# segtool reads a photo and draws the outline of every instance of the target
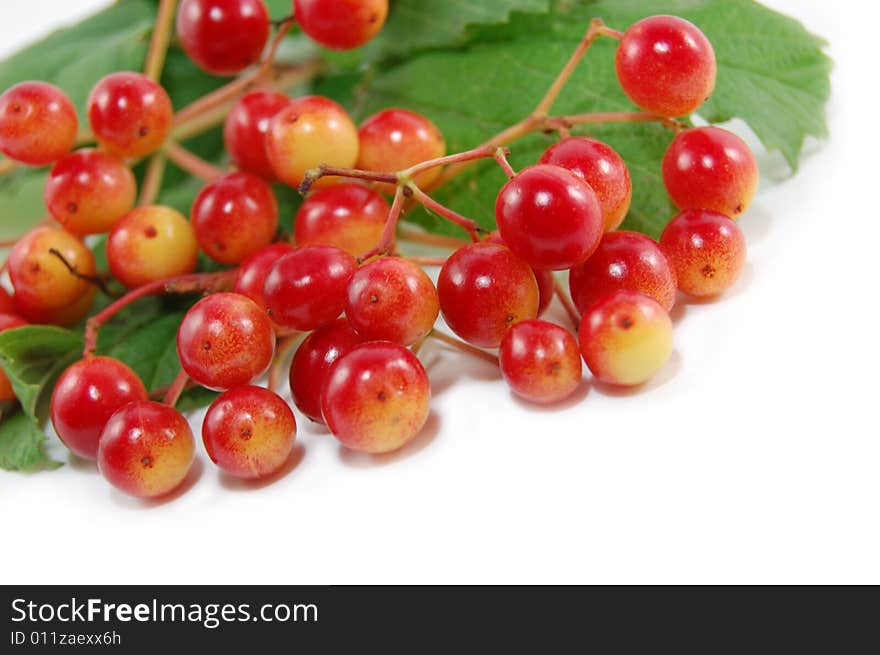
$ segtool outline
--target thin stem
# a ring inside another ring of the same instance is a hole
[[[145,75],[158,82],[160,78],[166,57],[168,48],[173,30],[174,18],[178,0],[160,0],[157,15],[145,61],[144,70]]]
[[[5,175],[11,172],[19,167],[19,165],[16,161],[6,157],[2,157],[4,158],[0,158],[0,176]]]
[[[77,268],[69,262],[63,254],[58,250],[54,248],[50,248],[48,252],[61,261],[70,274],[77,278],[95,286],[107,296],[114,297],[116,294],[109,290],[106,283],[106,279],[98,275],[89,275],[79,272]]]
[[[421,266],[428,266],[441,267],[446,263],[447,259],[446,257],[409,256],[405,256],[404,258],[412,262]]]
[[[178,401],[180,397],[187,385],[190,379],[188,375],[182,368],[168,388],[163,398],[162,402],[167,405],[174,407]]]
[[[193,274],[162,279],[142,286],[132,290],[103,309],[88,320],[85,327],[84,344],[84,357],[93,355],[97,347],[98,330],[122,310],[137,300],[151,295],[168,294],[178,294],[219,291],[229,287],[237,273],[237,269],[213,273]]]
[[[359,169],[344,168],[322,164],[318,167],[307,171],[302,182],[298,188],[300,195],[306,195],[315,182],[324,177],[335,176],[359,179],[367,181],[381,182],[394,185],[398,184],[400,178],[397,173],[376,172]]]
[[[209,182],[218,178],[225,174],[225,171],[204,160],[179,144],[173,141],[167,141],[163,147],[163,151],[167,158],[177,166],[188,173],[205,181]]]
[[[397,230],[397,238],[400,240],[431,246],[454,249],[455,250],[469,243],[467,240],[441,235],[426,232],[420,229],[401,224]]]
[[[417,186],[411,182],[406,186],[411,191],[413,199],[422,204],[425,208],[454,223],[466,230],[475,242],[480,240],[480,233],[486,232],[476,222],[439,203],[426,194]]]
[[[666,127],[677,129],[685,127],[683,123],[673,118],[664,117],[644,112],[595,112],[554,117],[549,117],[543,121],[542,129],[551,130],[560,130],[569,128],[576,125],[591,124],[623,123],[628,122],[657,122]]]
[[[497,366],[498,362],[497,356],[469,344],[444,333],[435,330],[431,332],[430,337],[435,339],[469,354],[484,360]]]
[[[403,208],[405,195],[403,186],[397,185],[390,212],[386,220],[380,240],[377,246],[362,255],[358,259],[358,264],[362,263],[375,256],[388,253],[394,248],[395,240],[396,228]]]
[[[420,172],[441,166],[474,161],[487,158],[494,157],[496,153],[497,147],[487,144],[485,144],[473,149],[446,156],[424,161],[414,165],[409,168],[399,172],[400,177],[412,178]]]
[[[280,339],[277,343],[272,366],[269,373],[268,384],[269,389],[277,393],[281,387],[285,369],[289,356],[301,340],[302,332],[294,332]]]
[[[160,192],[164,174],[166,158],[162,153],[156,153],[149,159],[140,190],[140,195],[138,201],[139,206],[148,206],[154,203]]]
[[[516,172],[512,167],[508,161],[506,149],[500,147],[495,150],[494,158],[504,171],[508,178],[511,179],[516,176]]]
[[[559,280],[554,277],[554,292],[560,301],[567,313],[574,323],[576,329],[579,327],[581,320],[581,316],[571,299],[569,295],[563,287]]]

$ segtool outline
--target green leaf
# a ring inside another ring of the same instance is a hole
[[[12,415],[4,416],[0,425],[0,469],[14,471],[31,472],[58,468],[62,463],[51,460],[46,454],[43,447],[46,437],[35,421],[21,410],[16,410]]]

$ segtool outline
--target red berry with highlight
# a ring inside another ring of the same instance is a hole
[[[620,40],[615,60],[618,79],[625,93],[637,105],[649,113],[671,117],[688,115],[697,109],[710,95],[714,89],[717,69],[714,51],[710,42],[699,28],[682,18],[660,15],[642,19],[630,27]]]
[[[294,13],[301,29],[310,37],[325,47],[336,50],[346,50],[358,47],[366,43],[376,36],[384,24],[388,11],[388,0],[293,0]]]
[[[68,367],[61,375],[56,383],[51,397],[50,414],[53,426],[61,441],[74,453],[80,457],[94,460],[97,456],[100,435],[106,424],[114,413],[129,403],[148,400],[147,390],[138,376],[127,366],[118,360],[108,357],[99,356],[86,358]]]
[[[555,283],[553,274],[549,269],[532,269],[538,286],[539,296],[538,316],[542,315],[551,304],[555,294]],[[498,231],[497,230],[492,232],[484,238],[483,242],[505,245]]]
[[[28,325],[27,321],[13,313],[0,313],[0,332],[21,327]],[[0,367],[0,402],[10,402],[16,400],[16,395],[8,378],[4,370]]]
[[[14,302],[12,297],[6,289],[0,286],[0,314],[6,314],[15,313],[14,306]]]
[[[725,215],[708,210],[685,210],[669,222],[661,236],[660,245],[668,257],[677,274],[679,290],[696,297],[710,297],[720,294],[732,286],[739,277],[746,262],[746,239],[737,223]]]
[[[52,163],[67,154],[73,146],[77,135],[78,125],[76,110],[72,103],[62,90],[55,86],[44,82],[30,81],[13,85],[0,96],[0,150],[11,159],[30,165],[38,166]]]
[[[239,267],[233,291],[248,297],[264,310],[267,309],[263,291],[266,276],[274,263],[284,255],[294,251],[295,247],[287,243],[279,242],[266,246],[245,260]]]
[[[225,146],[236,166],[240,169],[269,181],[275,180],[275,175],[267,156],[265,142],[271,119],[289,103],[290,99],[283,94],[274,91],[260,89],[245,94],[236,103],[227,115],[224,128],[224,140]]]
[[[249,384],[265,373],[271,364],[275,347],[275,334],[271,321],[258,305],[248,298],[237,293],[215,293],[202,299],[189,310],[181,322],[177,336],[177,352],[184,370],[196,382],[211,389],[222,390]]]
[[[352,183],[341,183],[314,192],[305,199],[297,213],[294,224],[295,242],[300,245],[313,244],[325,244],[337,246],[355,257],[371,251],[379,242],[390,210],[389,204],[379,193],[363,185]]]
[[[582,377],[582,363],[578,342],[572,334],[558,325],[540,320],[534,319],[519,322],[508,331],[501,343],[499,351],[499,363],[502,374],[514,393],[532,402],[541,404],[557,402],[571,395],[577,387]]]

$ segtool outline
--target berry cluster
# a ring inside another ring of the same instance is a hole
[[[222,392],[207,411],[201,430],[206,453],[224,472],[248,479],[278,472],[291,455],[297,428],[293,410],[276,392],[254,385],[271,368],[273,381],[286,352],[296,347],[289,369],[290,392],[296,408],[311,421],[323,423],[346,448],[380,454],[402,448],[420,432],[429,416],[430,380],[417,355],[422,342],[432,336],[497,363],[512,392],[534,403],[553,403],[570,396],[582,381],[582,361],[600,383],[632,386],[647,382],[665,363],[672,352],[672,309],[679,291],[698,297],[714,297],[733,285],[745,263],[745,241],[735,220],[753,198],[758,175],[753,155],[739,137],[715,127],[686,127],[672,119],[695,112],[715,87],[716,66],[711,44],[695,26],[679,18],[659,16],[641,20],[622,35],[594,20],[584,44],[600,36],[620,39],[615,63],[621,88],[645,112],[633,120],[656,120],[678,131],[662,163],[663,182],[680,213],[669,222],[658,243],[643,234],[618,230],[629,209],[633,186],[625,162],[607,143],[567,133],[578,121],[546,112],[571,70],[564,70],[535,113],[520,124],[523,132],[551,127],[564,133],[534,164],[516,173],[497,138],[469,152],[447,156],[443,135],[427,117],[405,109],[387,108],[357,125],[340,104],[321,96],[288,97],[272,89],[240,87],[225,120],[224,140],[235,171],[217,170],[176,145],[170,131],[179,120],[164,89],[146,74],[112,73],[97,83],[86,107],[90,133],[98,147],[73,150],[78,131],[76,112],[60,88],[36,81],[19,84],[0,95],[0,150],[27,165],[53,164],[45,184],[45,203],[52,220],[19,238],[6,262],[14,294],[0,288],[0,331],[34,323],[73,325],[89,313],[97,288],[107,288],[85,237],[105,233],[109,275],[130,291],[87,321],[84,358],[64,371],[52,391],[50,418],[59,437],[78,456],[95,460],[109,483],[134,496],[156,497],[175,489],[189,472],[196,451],[191,426],[173,406],[188,381]],[[97,329],[124,307],[150,293],[205,292],[184,316],[176,338],[182,372],[160,403],[122,361],[94,354]],[[272,27],[261,0],[181,0],[176,18],[180,43],[196,65],[213,74],[230,76],[262,62]],[[378,33],[388,12],[387,0],[294,0],[295,19],[302,31],[327,48],[359,47]],[[474,222],[437,203],[425,192],[447,181],[459,168],[483,157],[494,157],[510,177],[495,201],[497,232],[485,233]],[[405,256],[397,249],[398,219],[415,202],[463,227],[471,237],[441,261]],[[139,203],[132,163],[156,153],[207,179],[187,216],[153,203],[144,180]],[[293,240],[277,237],[279,214],[272,183],[299,187],[306,195],[295,217]],[[539,318],[558,294],[580,326],[577,333]],[[199,250],[227,270],[196,274]],[[0,401],[15,398],[8,379],[0,372]],[[567,270],[572,303],[552,272]],[[419,264],[440,264],[436,286]],[[460,340],[434,329],[440,315]],[[286,18],[275,40],[293,23]]]

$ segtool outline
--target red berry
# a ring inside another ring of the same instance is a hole
[[[632,185],[630,176],[624,160],[609,146],[603,142],[585,137],[569,137],[548,148],[543,154],[538,163],[557,165],[570,171],[588,183],[596,194],[602,209],[605,231],[614,230],[622,223],[629,209],[632,195]]]
[[[321,407],[321,390],[329,370],[337,359],[348,352],[361,341],[346,319],[341,318],[333,322],[319,328],[310,334],[300,345],[295,354],[291,364],[289,379],[291,394],[297,408],[311,420],[320,423],[324,423]]]
[[[148,400],[148,392],[140,378],[127,366],[118,360],[108,357],[99,356],[86,358],[68,367],[56,382],[51,398],[50,415],[55,430],[62,442],[73,452],[80,457],[93,460],[97,458],[99,438],[106,424],[114,413],[129,403]]]
[[[347,50],[361,46],[375,37],[382,28],[388,13],[388,0],[294,0],[293,5],[297,23],[307,35],[325,47],[337,50]]]
[[[256,479],[269,476],[279,470],[289,458],[296,437],[296,424],[294,414],[284,400],[270,390],[256,386],[245,386],[232,389],[219,396],[206,412],[202,427],[203,441],[207,452],[212,461],[224,471],[234,476],[247,479]]]
[[[88,114],[91,127],[98,142],[108,151],[120,157],[131,158],[143,157],[157,150],[165,140],[170,130],[173,117],[173,110],[170,98],[164,89],[151,79],[139,73],[129,72],[116,72],[102,78],[92,90],[88,102]]]
[[[269,15],[262,0],[182,0],[178,9],[176,27],[178,36],[185,52],[202,70],[217,75],[234,75],[259,61],[269,36],[270,26]]]
[[[25,326],[28,324],[23,318],[11,313],[4,312],[0,314],[0,332]],[[8,378],[4,370],[0,367],[0,402],[10,402],[16,400],[16,395]]]
[[[415,355],[405,347],[390,342],[373,341],[356,346],[336,361],[324,382],[322,390],[322,411],[328,427],[337,439],[350,449],[371,453],[382,453],[397,450],[411,440],[421,431],[429,415],[430,385],[426,371]]]
[[[240,169],[269,181],[274,180],[275,176],[266,154],[266,136],[272,118],[291,101],[283,94],[269,90],[255,90],[246,94],[239,99],[227,115],[224,128],[224,140],[225,146],[236,166]]]
[[[646,383],[668,360],[672,351],[672,324],[668,314],[655,300],[641,293],[625,290],[610,293],[592,305],[583,316],[579,331],[579,344],[585,363],[597,379],[608,384],[631,386]]]
[[[294,246],[280,242],[266,246],[245,260],[239,267],[233,291],[246,296],[252,300],[263,310],[267,309],[263,292],[265,279],[273,264],[284,255],[294,251]]]
[[[107,153],[91,149],[83,149],[72,153],[57,162],[48,176],[44,190],[44,200],[47,208],[54,218],[69,231],[81,235],[97,234],[109,231],[114,223],[134,207],[137,191],[135,178],[130,168],[117,158]]]
[[[606,234],[593,255],[584,263],[570,271],[569,280],[572,298],[581,315],[596,301],[609,293],[622,289],[641,292],[653,298],[668,311],[674,306],[676,291],[676,280],[674,272],[666,256],[656,242],[642,234],[624,231],[615,231]]]
[[[6,289],[0,286],[0,314],[6,314],[15,313],[13,298]]]
[[[735,218],[750,205],[756,191],[759,174],[757,164],[753,154],[745,142],[731,132],[715,127],[708,126],[688,129],[677,135],[667,150],[662,163],[663,180],[673,202],[681,209],[710,209]]]
[[[519,322],[508,331],[501,343],[499,351],[499,362],[502,375],[516,394],[534,403],[553,403],[568,397],[577,388],[582,376],[581,356],[577,340],[571,333],[559,326],[545,321],[534,319]]]
[[[390,209],[385,199],[375,191],[362,185],[353,183],[341,183],[314,192],[305,199],[297,213],[294,225],[295,241],[300,245],[323,243],[341,248],[354,256],[359,256],[370,251],[379,243]]]
[[[43,325],[54,325],[64,327],[69,327],[77,324],[89,314],[97,291],[95,287],[89,286],[82,295],[75,299],[70,304],[55,308],[45,308],[32,305],[26,300],[16,294],[13,299],[14,301],[15,313],[26,319],[29,323]]]
[[[275,346],[275,334],[271,322],[265,313],[250,298],[234,293],[215,293],[200,300],[185,315],[179,327],[177,337],[177,352],[184,370],[196,382],[211,389],[222,390],[249,384],[265,373],[271,364]]]
[[[198,244],[209,257],[223,264],[237,264],[269,244],[275,235],[278,225],[278,208],[276,199],[269,185],[258,177],[245,173],[239,172],[225,175],[211,182],[200,191],[193,204],[191,212],[191,221]]]
[[[172,491],[181,484],[190,470],[194,457],[194,439],[188,422],[178,411],[166,405],[148,401],[140,401],[127,404],[112,415],[102,431],[99,442],[97,459],[100,472],[113,486],[130,495],[143,498],[153,498],[162,496]]]
[[[437,285],[443,317],[450,328],[464,340],[481,347],[497,347],[509,328],[519,321],[537,317],[539,299],[537,283],[530,267],[505,246],[482,242],[462,247],[450,256],[441,269]]]
[[[555,294],[555,283],[553,274],[549,269],[532,269],[538,286],[539,296],[538,316],[541,316],[551,304]],[[498,231],[497,230],[492,232],[484,238],[484,242],[505,245]]]
[[[522,170],[501,189],[496,200],[496,218],[500,234],[506,245],[518,256],[535,268],[557,270],[570,268],[584,261],[596,248],[604,230],[604,224],[601,206],[595,193],[589,185],[568,170],[552,165],[537,165]]]
[[[433,282],[421,268],[410,261],[397,257],[382,257],[362,266],[352,277],[347,288],[345,315],[359,336],[365,340],[388,340],[408,346],[417,343],[430,333],[439,314],[439,298]]]
[[[645,18],[631,26],[621,38],[616,55],[617,76],[624,91],[635,104],[650,113],[671,117],[688,115],[697,109],[712,93],[716,78],[716,62],[712,45],[699,28],[682,18],[661,15]]]
[[[379,172],[394,172],[403,170],[421,162],[441,157],[446,154],[446,145],[442,134],[433,122],[423,115],[403,109],[386,109],[366,119],[359,128],[359,152],[357,168]],[[415,175],[414,181],[419,187],[426,188],[439,176],[442,167],[435,167]],[[396,186],[382,183],[379,188],[386,193],[393,194]]]
[[[357,268],[357,262],[351,255],[334,246],[310,245],[300,247],[276,261],[269,271],[264,284],[264,296],[269,313],[274,321],[284,328],[305,331],[312,330],[335,320],[343,311],[348,283]]]
[[[726,215],[708,210],[685,210],[669,222],[661,236],[660,244],[676,272],[679,288],[684,292],[696,297],[709,297],[722,293],[736,282],[745,264],[746,258],[746,243],[744,235],[738,225]]]
[[[78,125],[76,110],[71,102],[61,89],[45,82],[28,81],[13,85],[0,96],[0,150],[11,159],[34,166],[49,164],[59,159],[69,152],[73,146],[77,135]]]

